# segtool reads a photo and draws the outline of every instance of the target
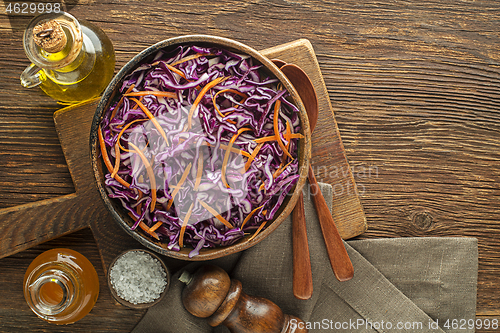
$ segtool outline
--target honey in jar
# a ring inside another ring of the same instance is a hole
[[[32,311],[40,318],[55,324],[71,324],[81,319],[90,312],[98,298],[99,290],[99,283],[97,274],[95,269],[88,259],[74,250],[58,248],[46,251],[35,258],[26,271],[24,279],[24,296]]]

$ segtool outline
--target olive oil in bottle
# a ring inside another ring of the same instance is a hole
[[[32,62],[21,75],[21,84],[28,88],[39,86],[47,95],[64,104],[72,104],[88,100],[99,96],[104,90],[113,77],[115,64],[114,48],[110,40],[100,28],[84,20],[79,21],[68,13],[61,12],[41,15],[34,18],[27,27],[24,34],[24,47],[26,55]]]

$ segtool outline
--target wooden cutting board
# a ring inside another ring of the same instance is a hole
[[[75,186],[75,193],[57,198],[13,207],[0,210],[0,258],[25,249],[50,239],[87,227],[91,228],[99,248],[105,270],[116,255],[125,249],[141,247],[139,243],[126,234],[113,220],[103,204],[96,187],[90,163],[89,142],[90,125],[98,102],[96,100],[58,110],[54,114],[54,120],[67,164]],[[347,160],[326,88],[313,48],[308,40],[303,39],[261,51],[266,56],[271,59],[276,58],[299,65],[310,77],[316,89],[320,110],[318,122],[312,137],[312,165],[318,180],[331,184],[334,188],[334,196],[332,214],[342,237],[348,239],[361,234],[366,230],[366,219],[356,190],[353,176]]]

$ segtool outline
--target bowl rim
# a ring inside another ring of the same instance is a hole
[[[105,205],[115,220],[126,233],[147,248],[163,255],[177,259],[189,261],[200,261],[211,260],[248,249],[261,241],[274,231],[291,213],[306,182],[311,156],[311,133],[307,113],[298,93],[292,84],[273,62],[253,48],[242,43],[228,38],[210,35],[196,34],[173,37],[166,39],[148,47],[136,55],[121,68],[108,85],[101,97],[92,120],[89,139],[90,143],[90,155],[93,172],[98,191]],[[169,250],[155,243],[136,231],[130,230],[130,226],[126,223],[115,208],[100,180],[98,162],[99,164],[97,129],[106,110],[113,99],[116,92],[124,78],[146,58],[152,55],[161,49],[177,45],[194,44],[196,43],[214,44],[218,46],[235,50],[249,55],[266,67],[280,82],[284,84],[300,113],[301,129],[304,136],[301,152],[303,161],[299,168],[299,177],[292,195],[285,208],[272,222],[255,237],[249,241],[247,236],[231,245],[211,249],[201,249],[195,257],[188,257],[189,252]]]

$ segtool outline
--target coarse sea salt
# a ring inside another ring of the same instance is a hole
[[[124,254],[117,259],[110,270],[110,281],[114,289],[119,297],[133,304],[139,304],[150,303],[159,298],[161,294],[165,289],[167,284],[166,273],[160,262],[149,254],[142,251],[131,251]]]

